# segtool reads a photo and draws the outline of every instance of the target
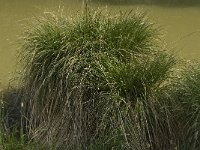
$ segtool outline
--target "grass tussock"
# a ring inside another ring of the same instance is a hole
[[[157,29],[145,19],[144,14],[122,13],[113,17],[101,11],[96,12],[88,10],[85,14],[73,20],[55,16],[48,16],[37,21],[37,26],[27,31],[24,40],[23,50],[26,61],[24,81],[28,98],[26,100],[29,111],[30,136],[35,139],[42,141],[47,145],[50,144],[58,146],[63,145],[68,149],[76,147],[80,149],[94,148],[94,142],[100,148],[113,148],[117,149],[128,148],[146,149],[148,147],[152,149],[158,148],[168,144],[160,141],[159,137],[164,137],[169,138],[171,135],[166,119],[168,114],[163,109],[162,113],[158,112],[160,103],[156,98],[154,93],[162,87],[170,76],[170,72],[175,63],[175,59],[164,51],[160,52],[162,48],[157,45],[159,38]]]
[[[144,14],[128,12],[122,12],[112,17],[108,12],[86,9],[84,13],[74,18],[69,18],[53,14],[49,14],[42,18],[36,18],[33,25],[28,28],[24,34],[21,54],[24,67],[23,73],[21,94],[20,101],[24,105],[22,110],[24,119],[22,123],[24,133],[28,141],[39,141],[42,147],[54,149],[110,149],[157,150],[186,149],[190,148],[199,149],[199,110],[200,106],[198,94],[198,89],[200,82],[200,72],[198,67],[186,72],[177,69],[179,63],[173,55],[168,53],[162,46],[159,37],[159,32],[158,28],[147,20]]]
[[[182,71],[182,78],[177,82],[175,87],[171,90],[170,94],[173,99],[172,99],[174,107],[172,107],[173,113],[179,128],[177,129],[180,131],[181,135],[180,139],[181,143],[180,145],[180,149],[200,149],[200,137],[199,133],[200,129],[199,130],[200,120],[200,99],[199,95],[200,93],[199,89],[200,83],[200,71],[199,64],[197,63],[192,63],[194,64],[189,63],[186,68],[185,67]]]

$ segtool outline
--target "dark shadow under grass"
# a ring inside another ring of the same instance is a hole
[[[25,118],[23,115],[23,111],[22,98],[22,91],[23,90],[12,87],[8,87],[10,88],[4,90],[0,92],[0,99],[1,103],[0,108],[0,119],[1,123],[0,128],[0,149],[5,150],[19,150],[36,149],[37,146],[33,144],[29,144],[26,133]]]

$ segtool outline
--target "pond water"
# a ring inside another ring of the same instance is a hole
[[[19,45],[17,40],[22,32],[23,30],[22,24],[32,17],[37,16],[41,16],[45,12],[56,10],[58,10],[60,6],[64,6],[64,11],[70,14],[81,11],[82,5],[81,0],[63,0],[61,3],[56,0],[0,0],[0,89],[6,87],[13,78],[17,76],[16,70],[18,70],[17,64],[18,60],[17,53]],[[169,47],[174,48],[176,53],[181,57],[188,59],[198,59],[200,56],[200,7],[193,5],[176,6],[172,7],[164,5],[158,5],[150,4],[146,5],[142,4],[125,3],[123,4],[110,4],[107,6],[108,10],[112,10],[113,12],[117,12],[120,10],[132,10],[146,11],[150,19],[162,28],[163,38],[169,46]],[[93,4],[93,7],[97,7],[97,4]],[[105,7],[105,3],[100,6]]]

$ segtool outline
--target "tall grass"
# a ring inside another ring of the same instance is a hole
[[[157,28],[153,24],[146,20],[145,15],[137,13],[123,13],[113,16],[101,11],[93,11],[86,9],[85,13],[75,18],[68,18],[51,14],[43,18],[36,19],[34,25],[26,31],[22,51],[24,64],[24,76],[23,80],[25,95],[29,95],[24,99],[24,103],[29,121],[28,133],[30,138],[41,141],[45,145],[50,147],[70,149],[169,149],[175,146],[169,142],[174,138],[168,118],[170,118],[167,108],[163,107],[165,102],[157,96],[160,91],[170,84],[172,71],[176,62],[173,56],[168,54],[159,44],[159,33]]]
[[[146,18],[144,14],[129,12],[121,12],[114,16],[109,14],[109,12],[100,10],[94,11],[87,8],[83,13],[72,18],[49,13],[44,17],[34,19],[33,24],[28,27],[24,34],[22,47],[20,53],[23,65],[23,75],[21,81],[20,89],[10,89],[2,92],[0,112],[1,118],[0,149],[90,149],[100,149],[168,150],[177,149],[184,150],[200,148],[200,141],[199,130],[200,120],[199,116],[200,110],[199,92],[200,80],[200,70],[199,65],[183,65],[171,54],[163,48],[162,43],[159,38],[159,29]]]
[[[199,98],[200,75],[199,64],[197,63],[187,65],[182,71],[182,75],[181,80],[178,80],[175,87],[171,89],[171,90],[170,94],[173,99],[174,103],[173,109],[172,109],[178,125],[181,137],[180,138],[180,149],[186,150],[189,149],[200,149],[200,137],[199,133],[200,129],[200,115],[199,117],[200,111],[200,96]]]

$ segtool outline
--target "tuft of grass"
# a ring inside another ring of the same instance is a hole
[[[93,11],[86,9],[85,13],[75,19],[68,19],[63,17],[52,15],[35,20],[35,25],[25,32],[24,43],[22,49],[24,68],[24,73],[23,84],[26,97],[24,101],[28,114],[25,114],[29,120],[29,135],[32,139],[41,141],[44,145],[57,148],[62,147],[69,149],[147,149],[157,149],[170,148],[168,139],[173,138],[168,123],[168,113],[165,109],[159,110],[163,103],[156,96],[159,90],[163,88],[170,77],[171,72],[176,62],[173,56],[169,54],[159,46],[159,42],[158,30],[153,24],[146,20],[145,15],[137,13],[121,13],[115,17],[101,11]]]
[[[177,129],[180,133],[179,138],[180,142],[179,144],[179,148],[184,150],[189,149],[199,149],[200,147],[200,137],[199,133],[200,129],[200,98],[200,93],[199,89],[200,83],[200,68],[198,63],[189,63],[182,69],[181,73],[181,77],[178,81],[177,79],[175,86],[171,89],[169,94],[172,99],[174,107],[171,107],[174,115],[174,117],[177,123]]]
[[[159,37],[159,29],[153,24],[148,21],[144,14],[129,12],[121,12],[113,17],[107,12],[99,10],[95,11],[86,8],[83,14],[70,18],[53,14],[49,14],[42,18],[36,18],[33,25],[26,30],[23,38],[23,42],[21,54],[24,67],[22,82],[22,91],[23,95],[22,100],[24,107],[23,114],[26,119],[25,125],[27,138],[31,141],[39,141],[45,148],[58,149],[124,149],[153,150],[186,149],[190,148],[195,149],[199,149],[199,97],[198,90],[200,78],[198,67],[189,71],[179,71],[176,58],[162,47]]]

